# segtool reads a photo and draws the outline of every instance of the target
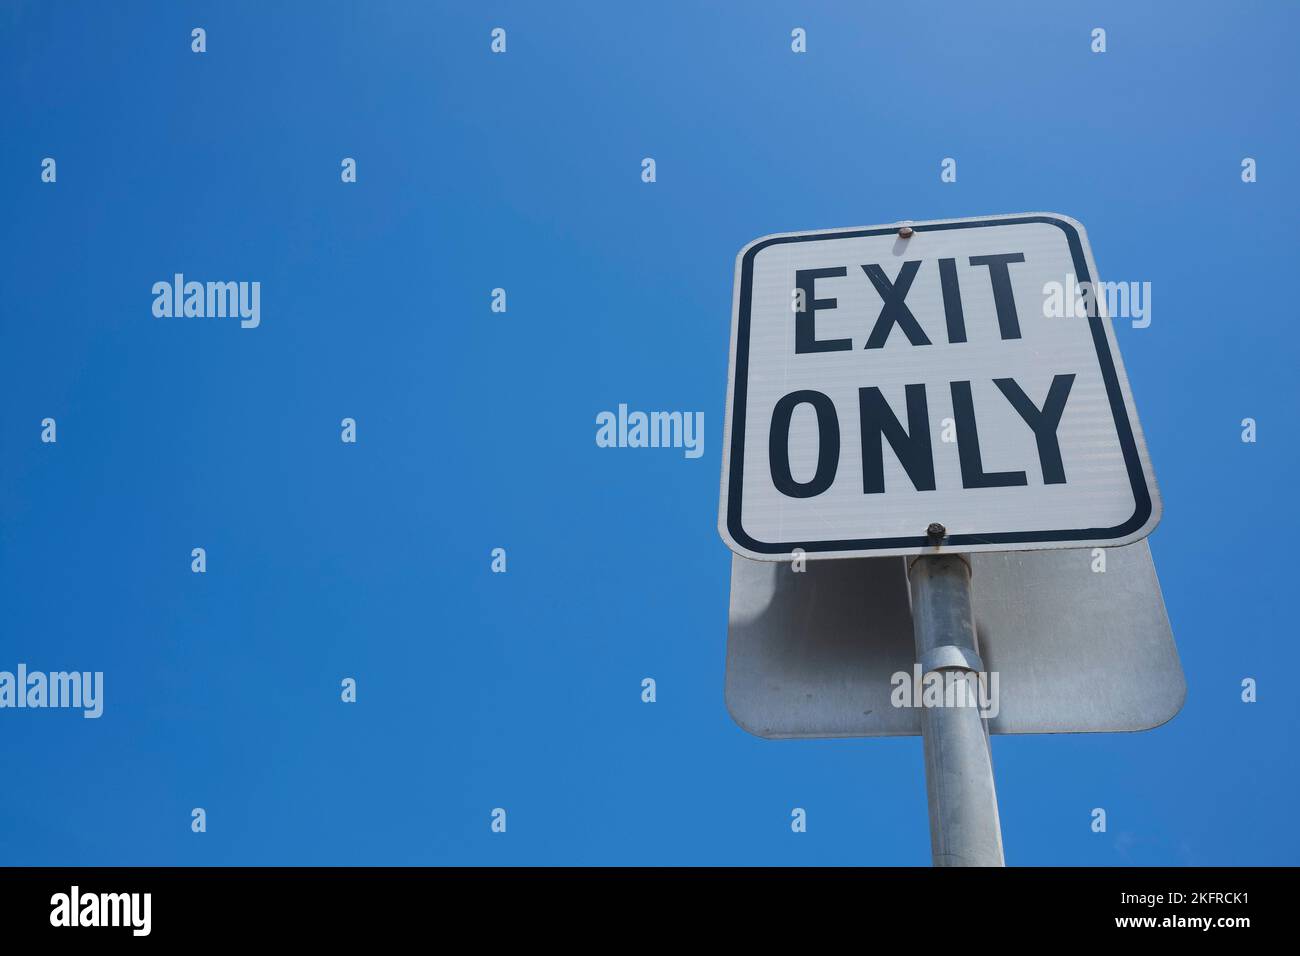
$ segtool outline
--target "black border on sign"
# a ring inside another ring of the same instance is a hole
[[[758,554],[786,554],[798,548],[808,553],[932,547],[932,542],[923,534],[907,537],[776,543],[759,542],[746,533],[741,524],[745,423],[754,256],[769,246],[784,243],[888,235],[898,231],[895,227],[773,237],[755,244],[744,255],[741,272],[732,414],[728,494],[727,529],[736,543]],[[962,545],[1016,544],[1061,541],[1093,542],[1114,540],[1141,528],[1152,515],[1152,496],[1147,484],[1104,325],[1099,314],[1088,319],[1135,501],[1135,512],[1128,520],[1112,528],[1089,528],[1068,530],[953,534],[944,539],[943,546],[959,551]],[[1078,280],[1092,282],[1077,229],[1065,220],[1042,215],[998,219],[912,225],[916,232],[1038,223],[1055,225],[1065,231]]]

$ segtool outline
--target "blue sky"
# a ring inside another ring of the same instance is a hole
[[[0,668],[103,670],[106,713],[0,710],[0,864],[928,864],[929,852],[920,739],[764,742],[732,724],[722,698],[730,555],[715,531],[734,255],[748,240],[772,232],[1038,210],[1065,212],[1086,224],[1102,279],[1152,282],[1152,326],[1116,328],[1166,507],[1151,543],[1190,690],[1183,713],[1149,734],[994,739],[1006,855],[1011,864],[1297,864],[1296,755],[1291,571],[1281,546],[1295,537],[1296,353],[1294,302],[1296,11],[1290,4],[804,4],[60,3],[16,2],[1,10],[0,291]],[[150,286],[174,275],[262,283],[261,325],[152,317]],[[704,411],[706,453],[597,448],[593,417],[618,406]],[[1242,678],[1259,680],[1259,703],[1240,703]],[[489,832],[491,808],[508,809],[507,834]],[[339,702],[343,676],[358,679],[357,704]],[[207,574],[190,573],[191,548],[207,548]],[[357,444],[339,442],[341,418],[357,419]],[[508,574],[489,572],[494,547],[508,549]],[[490,54],[489,32],[508,30],[508,53]],[[508,289],[508,313],[489,311],[492,288]],[[340,183],[341,158],[357,159],[358,182]],[[642,677],[657,679],[658,703],[640,702]],[[1240,181],[1242,157],[1258,160],[1258,183]],[[958,159],[958,182],[940,182],[942,158]],[[1107,53],[1090,53],[1090,30],[1107,29]],[[1089,830],[1095,806],[1108,808],[1108,833]],[[790,52],[792,28],[807,29],[808,53]],[[808,810],[808,833],[789,830],[794,806]],[[190,832],[192,807],[207,809],[208,832]],[[191,28],[207,29],[207,53],[191,53]],[[39,441],[44,417],[57,419],[57,444]],[[1240,442],[1245,416],[1258,419],[1258,442]],[[39,180],[45,156],[57,159],[57,183]],[[639,179],[644,156],[656,158],[657,183]]]

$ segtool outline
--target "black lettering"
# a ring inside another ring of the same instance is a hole
[[[1057,433],[1067,399],[1075,379],[1075,374],[1055,375],[1041,412],[1013,379],[995,379],[994,383],[1034,432],[1041,464],[1044,484],[1057,484],[1066,482]]]
[[[829,310],[837,308],[837,298],[815,299],[815,280],[819,278],[842,277],[847,275],[846,267],[796,270],[796,286],[802,293],[804,309],[796,313],[795,324],[795,350],[796,354],[848,350],[852,347],[850,339],[845,338],[819,341],[816,337],[815,324],[815,314],[818,309]]]
[[[939,262],[941,288],[945,311],[948,339],[949,343],[966,343],[967,339],[959,284],[957,278],[955,258],[941,258]]]
[[[932,345],[904,301],[921,263],[919,260],[904,262],[894,283],[890,282],[879,265],[865,265],[861,267],[883,299],[883,307],[865,346],[866,349],[878,349],[883,347],[893,326],[897,324],[903,331],[912,345]]]
[[[1007,254],[978,256],[970,257],[970,264],[974,266],[985,265],[989,267],[1001,337],[1004,340],[1021,338],[1020,330],[1008,268],[1008,263],[1020,263],[1025,261],[1024,253],[1011,253]]]
[[[774,486],[784,495],[795,498],[807,498],[816,496],[827,490],[833,482],[838,468],[840,449],[840,438],[837,414],[832,400],[825,394],[811,390],[800,390],[789,394],[780,399],[774,408],[769,434],[769,463]],[[819,439],[817,468],[812,479],[805,483],[796,482],[792,476],[789,457],[789,433],[792,416],[796,407],[804,403],[812,405],[817,415]]]
[[[1024,471],[984,473],[969,381],[957,381],[950,384],[963,488],[983,488],[1027,485],[1027,479]]]
[[[877,387],[859,388],[860,419],[863,479],[863,491],[867,494],[884,492],[883,455],[883,442],[887,439],[917,491],[935,491],[934,466],[925,386],[921,384],[905,385],[908,426],[905,430]]]

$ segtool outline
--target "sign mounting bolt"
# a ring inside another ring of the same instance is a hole
[[[912,226],[905,225],[898,230],[898,236],[903,239],[909,239],[914,233]]]
[[[944,525],[938,522],[934,522],[929,524],[926,532],[932,543],[936,545],[940,543],[947,535],[947,531]]]

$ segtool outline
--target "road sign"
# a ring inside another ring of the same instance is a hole
[[[987,721],[990,733],[1116,732],[1152,729],[1172,718],[1183,705],[1186,687],[1148,544],[1105,550],[1105,566],[1090,551],[1068,550],[972,555],[971,591],[979,649],[986,671],[997,674],[997,708]],[[916,661],[905,558],[808,561],[803,573],[773,562],[757,562],[733,556],[725,702],[735,721],[753,734],[771,738],[851,737],[917,735],[921,732],[920,708],[895,706],[898,674],[913,675]]]
[[[1059,214],[1024,214],[766,236],[744,247],[737,259],[719,530],[732,551],[750,559],[783,560],[798,548],[812,556],[843,557],[1118,546],[1142,539],[1159,521],[1161,503],[1105,303],[1081,316],[1046,316],[1050,288],[1075,301],[1098,280],[1083,226]],[[926,531],[933,522],[944,527],[941,549]]]

